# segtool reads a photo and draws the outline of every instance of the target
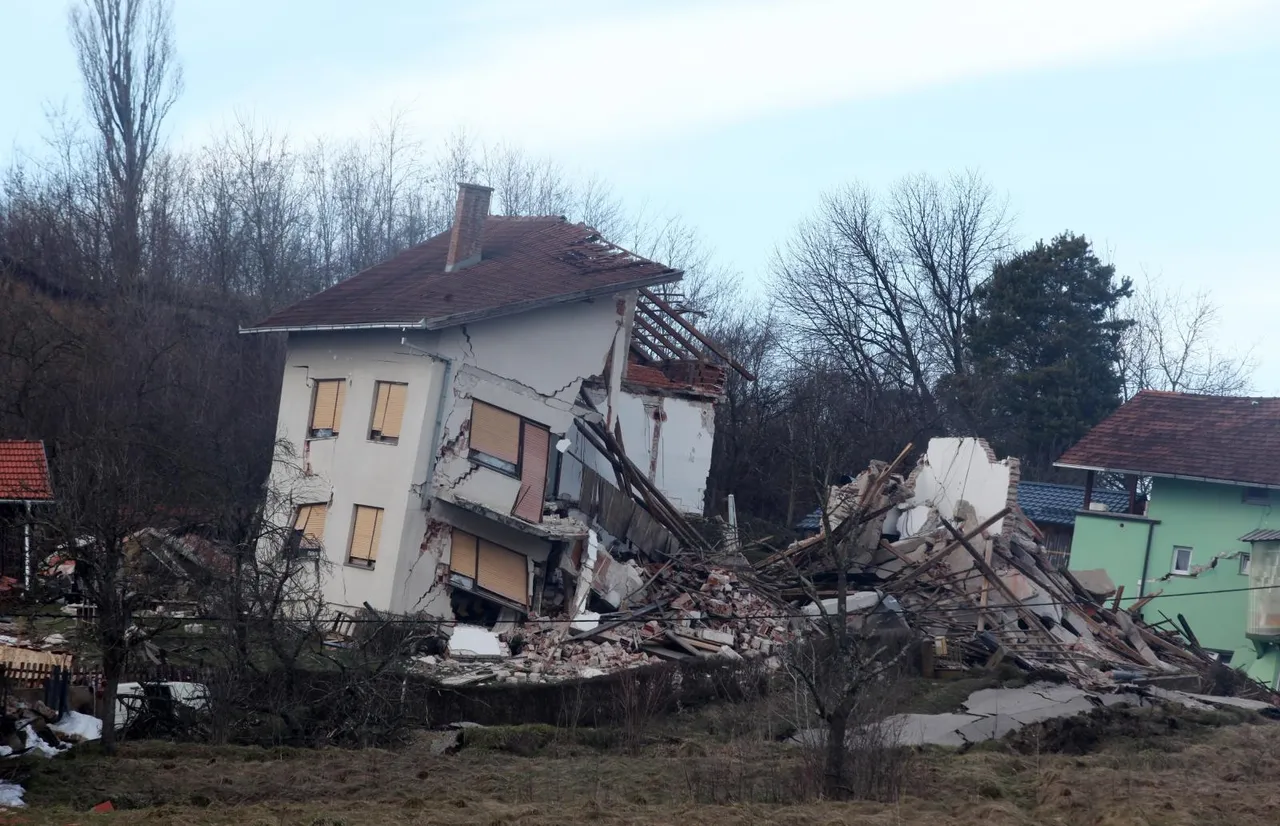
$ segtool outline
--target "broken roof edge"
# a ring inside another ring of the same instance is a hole
[[[336,331],[382,329],[398,329],[402,330],[417,329],[428,329],[426,318],[411,322],[373,322],[338,325],[317,325],[279,326],[265,327],[261,326],[239,327],[238,334],[247,334],[314,331]]]
[[[606,295],[612,295],[653,285],[681,280],[684,274],[683,270],[671,269],[667,273],[615,284],[598,286],[569,293],[478,310],[426,319],[423,329],[438,330],[463,324],[515,315],[557,305],[588,300]]]
[[[1157,478],[1165,478],[1237,486],[1280,490],[1280,484],[1240,479],[1227,479],[1205,476],[1116,468],[1083,465],[1055,462],[1054,467],[1065,469],[1138,476]]]

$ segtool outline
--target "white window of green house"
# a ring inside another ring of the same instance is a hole
[[[1239,558],[1239,574],[1243,576],[1248,576],[1250,569],[1251,554],[1247,553],[1242,553]]]
[[[1172,569],[1172,573],[1177,574],[1186,575],[1191,573],[1192,547],[1175,546],[1173,552]]]

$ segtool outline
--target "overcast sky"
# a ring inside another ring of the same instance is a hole
[[[504,140],[610,182],[627,202],[677,212],[701,231],[720,259],[758,283],[771,252],[828,188],[855,179],[882,186],[908,173],[977,169],[1010,200],[1026,243],[1068,229],[1087,234],[1123,274],[1158,273],[1170,284],[1209,290],[1223,311],[1218,336],[1225,346],[1257,348],[1256,391],[1280,396],[1280,271],[1273,249],[1280,227],[1280,3],[1270,0],[893,0],[865,1],[533,0],[176,0],[176,28],[187,88],[171,117],[170,136],[177,144],[196,144],[240,114],[251,114],[299,137],[365,135],[372,121],[402,108],[420,136],[432,143],[463,127],[482,140]],[[0,0],[8,79],[0,86],[0,163],[40,145],[46,107],[81,103],[62,0]]]

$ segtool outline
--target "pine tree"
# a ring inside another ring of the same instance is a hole
[[[1114,268],[1097,260],[1086,237],[1065,233],[994,267],[991,278],[975,290],[975,309],[967,326],[967,344],[973,370],[956,388],[960,400],[978,426],[1007,453],[1020,456],[1032,475],[1049,472],[1056,457],[1120,404],[1122,384],[1116,365],[1121,334],[1133,322],[1113,317],[1118,303],[1132,292],[1130,279],[1116,279]]]

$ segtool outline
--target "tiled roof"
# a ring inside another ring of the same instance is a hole
[[[602,239],[594,229],[556,217],[489,217],[485,221],[482,260],[450,274],[444,271],[449,245],[449,232],[442,233],[309,298],[276,313],[249,329],[256,330],[358,326],[394,326],[440,328],[482,318],[518,312],[537,306],[678,280],[681,271],[634,255]]]
[[[0,500],[37,501],[54,499],[43,442],[38,441],[0,440]]]
[[[1239,541],[1246,542],[1263,542],[1280,541],[1280,529],[1257,529],[1240,537]]]
[[[1280,398],[1218,397],[1145,390],[1138,393],[1059,458],[1058,466],[1131,472],[1143,475],[1184,477],[1251,485],[1280,487]]]
[[[1028,518],[1035,523],[1045,524],[1074,525],[1076,513],[1084,507],[1084,488],[1080,486],[1033,482],[1019,482],[1017,496],[1018,504]],[[1123,513],[1128,509],[1128,492],[1094,488],[1091,498],[1093,502],[1104,504],[1109,511]]]
[[[1076,513],[1082,509],[1085,489],[1081,486],[1030,482],[1019,482],[1018,487],[1017,503],[1028,519],[1035,523],[1046,524],[1074,525]],[[1128,508],[1128,494],[1123,491],[1116,491],[1094,488],[1092,500],[1106,505],[1109,511],[1122,513]],[[795,526],[797,530],[818,531],[821,526],[821,510],[816,509],[797,522]]]

